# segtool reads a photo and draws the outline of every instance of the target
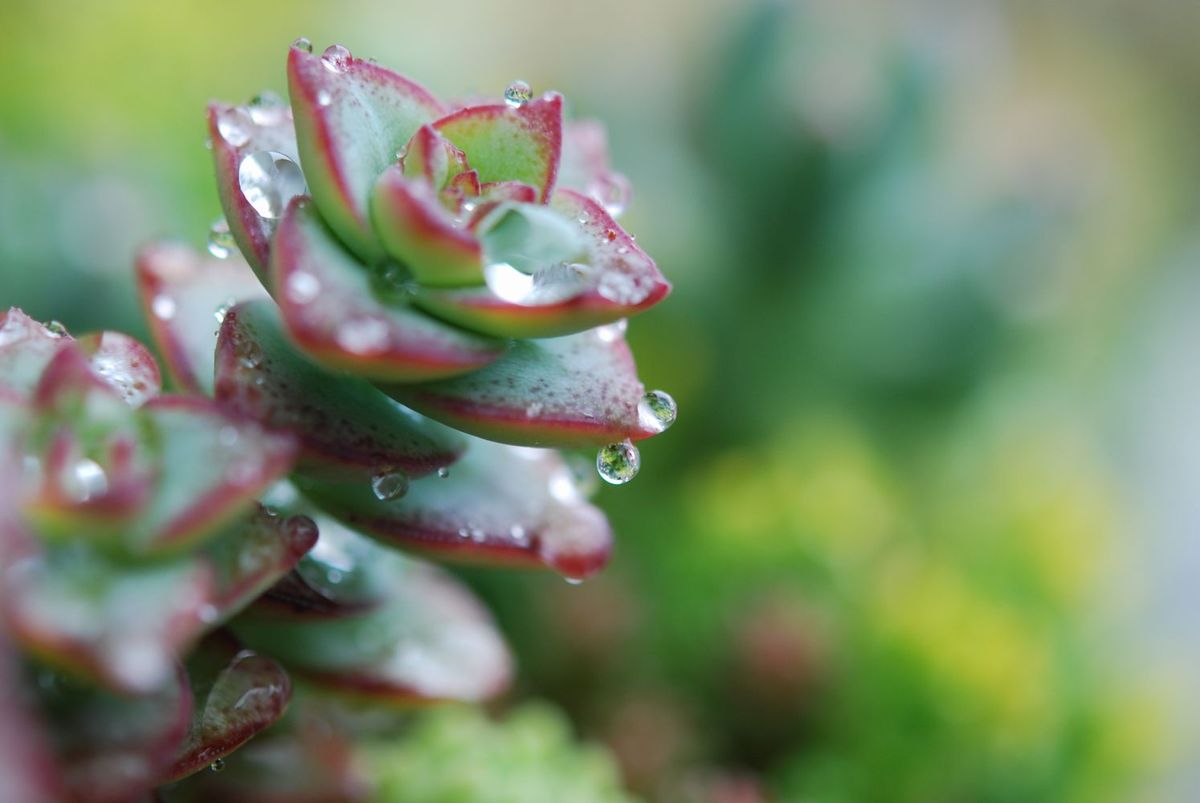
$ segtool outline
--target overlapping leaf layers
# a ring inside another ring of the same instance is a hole
[[[668,394],[642,389],[624,335],[626,318],[660,301],[670,289],[653,262],[614,220],[626,201],[627,183],[609,170],[602,129],[592,123],[563,124],[562,98],[513,83],[500,102],[446,104],[402,76],[333,46],[319,56],[301,39],[287,57],[290,106],[267,92],[244,106],[212,104],[208,121],[225,219],[211,233],[208,256],[168,243],[146,248],[137,261],[139,287],[157,345],[179,395],[162,394],[158,365],[142,344],[114,332],[76,338],[11,309],[0,326],[0,557],[3,561],[0,730],[6,776],[35,800],[120,801],[212,765],[283,714],[297,676],[309,687],[398,702],[486,699],[507,687],[511,658],[483,608],[448,575],[394,548],[464,561],[546,567],[578,580],[604,566],[613,540],[603,513],[586,501],[585,475],[555,448],[599,447],[597,469],[609,483],[629,481],[638,469],[635,441],[666,429],[676,412]],[[344,750],[310,714],[262,744],[255,759],[300,782],[289,800],[353,799]],[[239,799],[274,799],[242,785]],[[263,778],[229,773],[251,787]]]

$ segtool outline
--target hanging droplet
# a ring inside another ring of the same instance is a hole
[[[304,271],[299,271],[290,275],[287,282],[286,292],[289,300],[297,304],[306,304],[314,300],[320,292],[320,282],[314,275]]]
[[[249,141],[253,123],[247,111],[241,107],[234,107],[222,111],[218,114],[217,125],[218,132],[224,141],[236,148],[243,146]]]
[[[220,772],[224,770],[226,765],[224,758],[219,758],[210,763],[210,770],[213,772]]]
[[[291,46],[309,53],[313,53],[313,46],[311,40],[302,36],[294,40]]]
[[[397,469],[389,469],[373,476],[371,480],[371,487],[375,497],[381,501],[390,501],[400,498],[409,490],[409,478],[404,472]]]
[[[224,218],[219,218],[210,227],[207,240],[207,249],[211,255],[219,259],[228,258],[236,247],[236,243]]]
[[[622,442],[610,444],[600,449],[597,456],[596,465],[600,477],[607,482],[614,485],[622,485],[632,480],[637,474],[640,468],[640,454],[637,448],[629,439]]]
[[[249,116],[256,125],[274,125],[280,123],[284,118],[286,107],[284,100],[276,93],[267,89],[252,98],[248,105]]]
[[[344,46],[339,44],[335,44],[328,47],[323,53],[321,57],[323,65],[326,69],[332,72],[339,73],[343,72],[350,66],[352,59],[352,53]]]
[[[52,336],[59,338],[66,336],[68,331],[64,324],[57,320],[52,320],[44,325]]]
[[[318,106],[324,107],[329,106],[332,101],[332,94],[327,90],[321,89],[317,91],[316,99]]]
[[[281,217],[291,199],[305,192],[304,176],[299,166],[286,155],[275,151],[257,151],[244,157],[239,166],[238,180],[240,189],[247,202],[264,218],[275,219]]]
[[[515,80],[506,87],[504,94],[505,103],[512,107],[519,107],[531,100],[533,92],[530,85],[526,82],[522,80]]]
[[[645,393],[639,402],[638,407],[639,423],[643,429],[657,433],[663,432],[673,424],[677,416],[677,404],[671,395],[661,390],[650,390]]]
[[[444,467],[439,467],[436,472],[437,476],[441,479],[445,479],[449,477],[450,473],[448,468]]]

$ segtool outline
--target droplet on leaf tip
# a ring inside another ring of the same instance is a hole
[[[306,37],[301,36],[294,40],[291,46],[309,53],[313,53],[313,46],[311,41]]]
[[[345,46],[338,44],[332,44],[323,53],[321,57],[324,67],[331,72],[340,73],[345,71],[350,65],[352,58],[352,54]]]
[[[673,424],[677,416],[677,404],[671,395],[661,390],[650,390],[645,393],[639,402],[638,407],[639,422],[643,429],[657,433],[663,432]]]
[[[637,474],[640,468],[640,454],[637,448],[629,439],[621,442],[607,445],[599,450],[596,462],[597,470],[601,478],[612,485],[622,485],[632,480]]]
[[[513,80],[506,88],[504,92],[504,98],[506,103],[510,106],[515,108],[523,105],[532,99],[532,90],[530,85],[526,82],[522,80]]]

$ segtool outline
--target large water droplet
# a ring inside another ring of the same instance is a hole
[[[522,272],[506,262],[497,262],[486,265],[484,269],[485,282],[490,290],[499,298],[510,303],[521,303],[533,292],[533,275]]]
[[[88,458],[82,458],[69,467],[62,478],[62,488],[69,498],[78,503],[82,503],[104,495],[108,490],[108,478],[103,468],[96,462]]]
[[[247,202],[264,218],[275,219],[281,217],[291,199],[305,192],[304,176],[299,166],[286,155],[275,151],[257,151],[244,157],[239,166],[238,180],[240,189]]]
[[[677,416],[677,404],[671,395],[661,390],[650,390],[645,393],[639,402],[638,407],[639,423],[643,429],[657,433],[663,432],[673,424]]]
[[[332,72],[339,73],[343,72],[350,66],[352,59],[352,54],[345,46],[338,44],[332,44],[323,53],[321,57],[323,65],[326,69]]]
[[[506,262],[496,262],[484,266],[484,277],[486,285],[498,298],[511,303],[532,306],[560,303],[580,295],[587,287],[585,279],[588,267],[580,264],[563,262],[552,264],[538,270],[532,274],[525,273]]]
[[[532,99],[532,90],[529,84],[522,80],[515,80],[506,87],[504,94],[505,102],[512,107],[520,107]]]
[[[410,272],[402,266],[392,261],[381,265],[371,273],[373,290],[380,296],[388,300],[399,302],[407,302],[415,295],[418,289],[417,283],[413,280]]]
[[[374,494],[379,501],[389,501],[401,498],[409,489],[409,478],[404,472],[397,469],[390,469],[374,475],[371,479],[371,487]]]
[[[302,50],[308,53],[312,53],[313,47],[311,40],[302,36],[294,40],[291,46]]]
[[[252,98],[248,105],[249,116],[254,123],[261,126],[278,124],[283,121],[287,107],[283,99],[276,92],[265,90]]]
[[[224,218],[219,218],[210,227],[207,240],[207,249],[211,255],[219,259],[228,258],[236,247],[236,243]]]
[[[219,135],[230,145],[236,148],[244,145],[249,141],[253,123],[247,111],[241,107],[235,107],[221,111],[218,116],[217,125]]]
[[[640,454],[637,448],[629,439],[622,442],[610,444],[600,449],[597,456],[596,465],[600,477],[610,484],[621,485],[631,481],[637,474],[640,468]]]
[[[298,271],[289,276],[286,289],[288,299],[297,304],[306,304],[314,300],[320,292],[320,284],[318,279],[308,272]]]

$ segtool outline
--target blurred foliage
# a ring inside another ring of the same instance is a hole
[[[676,286],[674,298],[629,331],[645,379],[680,400],[680,422],[647,453],[637,482],[600,495],[620,534],[616,561],[607,574],[576,589],[541,577],[464,572],[497,610],[521,660],[522,694],[557,702],[586,736],[608,742],[635,792],[664,801],[1126,801],[1181,750],[1162,720],[1173,701],[1123,671],[1127,637],[1112,624],[1129,606],[1133,510],[1105,431],[1125,339],[1195,214],[1194,102],[1199,75],[1184,12],[1167,4],[809,3],[619,6],[602,20],[549,2],[473,10],[480,23],[458,31],[448,12],[430,8],[403,24],[384,3],[240,5],[236,31],[207,4],[88,3],[89,15],[62,4],[18,2],[0,10],[12,43],[0,57],[6,75],[33,66],[34,78],[7,84],[0,110],[0,259],[8,302],[77,327],[118,326],[140,333],[126,269],[133,244],[154,233],[186,234],[196,243],[217,208],[200,136],[207,93],[237,97],[281,82],[276,57],[296,34],[405,53],[388,60],[448,93],[502,85],[516,74],[566,91],[578,111],[608,118],[617,162],[639,190],[628,223]],[[445,712],[398,747],[394,772],[454,760],[498,784],[520,747],[468,712]],[[551,746],[497,794],[542,800],[522,786],[576,766]],[[510,727],[553,746],[566,739],[550,715],[537,710]],[[437,45],[451,29],[464,38],[450,64]],[[572,30],[569,50],[545,47],[551,31]],[[476,800],[457,786],[420,800]]]

